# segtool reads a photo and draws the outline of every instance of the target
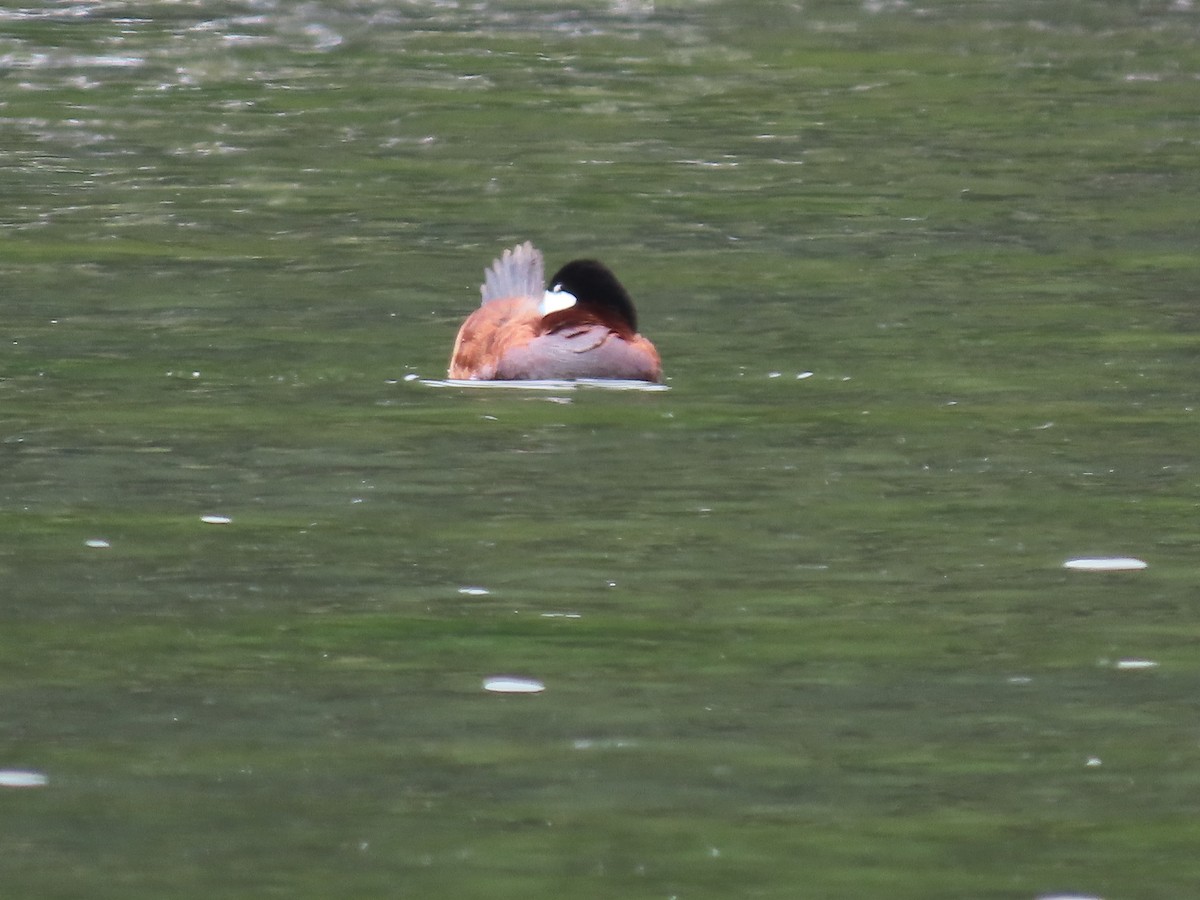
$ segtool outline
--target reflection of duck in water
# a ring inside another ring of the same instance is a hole
[[[544,286],[542,253],[527,242],[503,253],[485,273],[481,306],[470,315],[459,330],[452,353],[448,378],[466,380],[507,380],[616,379],[661,382],[661,361],[653,344],[637,332],[636,313],[630,297],[613,273],[599,261],[580,259],[567,263],[551,278],[549,290]]]

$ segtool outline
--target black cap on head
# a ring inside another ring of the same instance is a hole
[[[596,260],[580,259],[569,262],[559,269],[549,281],[551,290],[562,288],[574,295],[579,306],[593,310],[603,317],[612,317],[627,325],[631,333],[637,334],[637,317],[633,303],[627,291],[607,266]]]

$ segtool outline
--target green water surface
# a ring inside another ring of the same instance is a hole
[[[96,2],[0,8],[0,768],[44,773],[43,788],[0,788],[0,884],[10,897],[886,898],[1186,898],[1200,885],[1200,355],[1200,11],[1191,2],[589,2]],[[668,393],[433,388],[492,257],[529,238],[555,267],[577,255],[603,258],[625,282],[664,361]],[[1146,570],[1106,574],[1063,570],[1075,556],[1137,556]],[[499,673],[542,680],[543,694],[501,697],[481,689]]]

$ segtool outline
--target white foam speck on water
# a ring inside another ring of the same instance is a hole
[[[624,749],[638,746],[638,741],[633,739],[615,738],[597,739],[579,738],[572,741],[572,747],[577,750],[610,749]]]
[[[112,545],[106,540],[102,539],[89,539],[84,542],[86,547],[93,548],[108,548]]]
[[[1115,664],[1115,668],[1119,670],[1142,670],[1155,668],[1159,665],[1156,661],[1145,659],[1120,659]]]
[[[482,596],[490,594],[490,590],[486,588],[477,586],[466,586],[458,589],[459,594],[471,596]]]
[[[545,686],[542,682],[533,679],[529,679],[510,676],[494,676],[485,679],[483,683],[484,690],[495,693],[524,694],[544,692]]]
[[[1139,570],[1147,568],[1147,563],[1142,560],[1131,557],[1098,557],[1096,558],[1080,558],[1070,559],[1063,563],[1063,568],[1080,571],[1128,571]]]
[[[805,371],[797,374],[796,377],[797,380],[802,380],[807,379],[813,377],[814,373],[811,371]]]
[[[204,515],[200,517],[200,521],[206,524],[218,524],[223,525],[232,523],[232,518],[224,515]]]
[[[0,787],[23,788],[45,786],[48,782],[47,776],[41,773],[33,771],[4,769],[0,771]]]
[[[311,23],[304,26],[303,31],[306,36],[313,41],[313,48],[319,51],[328,51],[341,45],[344,40],[343,36],[327,26],[317,23]]]
[[[541,617],[548,618],[556,618],[577,619],[581,619],[581,614],[564,612],[545,612],[540,614]]]

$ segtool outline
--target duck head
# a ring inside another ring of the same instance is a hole
[[[549,281],[550,286],[539,305],[539,311],[543,317],[553,316],[565,323],[573,320],[593,318],[602,322],[624,337],[637,334],[637,320],[635,308],[627,291],[607,266],[596,260],[580,259],[569,262],[559,269]]]

